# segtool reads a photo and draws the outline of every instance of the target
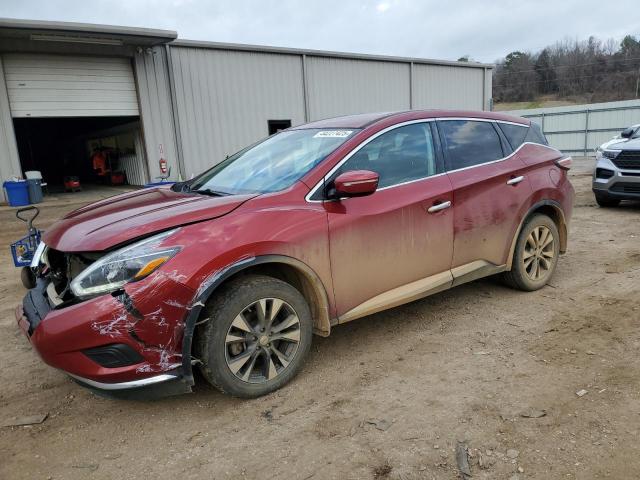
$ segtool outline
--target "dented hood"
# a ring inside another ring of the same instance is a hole
[[[215,197],[198,194],[175,192],[168,188],[144,189],[108,198],[88,205],[71,212],[47,230],[43,236],[45,244],[57,250],[66,252],[101,251],[156,232],[183,225],[216,218],[229,213],[257,194]]]

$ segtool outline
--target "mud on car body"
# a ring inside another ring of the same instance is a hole
[[[240,152],[188,182],[115,196],[71,212],[46,231],[32,266],[38,277],[36,287],[29,291],[16,311],[18,323],[45,362],[62,370],[90,389],[124,395],[165,395],[190,391],[194,383],[193,367],[197,365],[208,382],[235,396],[252,397],[274,391],[296,375],[309,349],[313,333],[328,336],[332,326],[417,299],[483,276],[501,273],[508,284],[523,290],[534,290],[546,284],[566,246],[573,191],[566,174],[570,160],[546,144],[544,137],[526,120],[495,113],[451,111],[412,111],[389,114],[368,114],[325,120],[285,130]]]

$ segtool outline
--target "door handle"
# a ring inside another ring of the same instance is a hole
[[[510,179],[506,182],[508,186],[509,185],[516,185],[524,180],[524,176],[519,176]]]
[[[428,213],[435,213],[442,210],[449,208],[451,205],[451,201],[447,201],[436,204],[427,209]]]

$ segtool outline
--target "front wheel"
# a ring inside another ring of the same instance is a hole
[[[233,281],[214,293],[215,297],[204,309],[205,319],[196,332],[196,354],[202,360],[201,369],[204,377],[213,385],[223,391],[239,397],[251,398],[267,394],[283,386],[295,376],[300,369],[309,351],[312,335],[312,319],[308,305],[299,291],[286,282],[268,276],[246,276]]]
[[[529,291],[537,290],[545,286],[553,274],[557,264],[559,253],[559,233],[556,225],[550,217],[542,214],[534,214],[524,225],[518,237],[512,263],[512,269],[504,273],[503,277],[507,285],[520,290]]]

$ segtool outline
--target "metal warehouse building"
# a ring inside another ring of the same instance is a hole
[[[171,179],[189,178],[248,144],[288,126],[337,115],[381,111],[433,108],[489,109],[492,65],[473,63],[390,57],[179,40],[173,31],[70,23],[0,19],[0,179],[23,177],[26,170],[39,170],[50,185],[61,184],[64,176],[75,175],[90,184],[95,171],[91,162],[92,151],[108,150],[131,185],[141,185],[160,176],[160,158],[171,167]]]

